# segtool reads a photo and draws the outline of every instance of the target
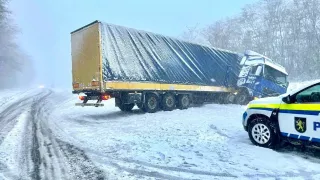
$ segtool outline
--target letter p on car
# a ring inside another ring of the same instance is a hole
[[[317,131],[317,129],[320,129],[320,122],[314,122],[314,131]]]

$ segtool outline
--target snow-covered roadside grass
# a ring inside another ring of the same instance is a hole
[[[4,105],[6,103],[14,99],[16,94],[20,92],[19,90],[0,90],[0,107]]]
[[[8,106],[14,103],[20,99],[21,99],[28,96],[28,97],[32,94],[37,95],[35,94],[41,90],[37,89],[7,89],[5,90],[0,90],[0,110],[3,109]]]
[[[171,112],[158,112],[154,114],[146,114],[136,109],[131,113],[120,112],[114,105],[114,100],[105,102],[105,107],[75,107],[73,103],[78,102],[76,95],[69,97],[56,107],[52,114],[49,124],[56,136],[84,150],[94,162],[100,165],[109,174],[111,179],[143,179],[147,178],[174,179],[182,178],[191,179],[234,179],[235,177],[247,179],[279,178],[294,179],[312,178],[320,174],[318,166],[320,160],[313,157],[300,155],[296,153],[286,152],[278,152],[268,149],[253,146],[242,126],[241,121],[244,106],[234,105],[218,105],[212,104],[199,107],[194,107],[187,110],[175,110]]]
[[[17,122],[13,129],[8,133],[0,144],[1,144],[0,149],[0,166],[2,166],[2,168],[0,168],[0,175],[2,174],[13,179],[18,179],[18,176],[21,171],[20,172],[20,168],[19,161],[20,163],[19,155],[21,154],[20,150],[22,145],[21,144],[22,140],[25,135],[25,128],[24,128],[27,122],[27,115],[28,114],[24,113],[17,117]]]

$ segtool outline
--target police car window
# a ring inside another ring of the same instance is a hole
[[[304,90],[296,95],[296,102],[299,103],[309,103],[320,102],[320,85],[316,85],[314,86]]]

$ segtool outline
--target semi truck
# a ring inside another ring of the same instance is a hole
[[[243,53],[239,53],[188,42],[158,34],[97,21],[95,21],[72,32],[71,33],[72,79],[73,89],[72,93],[79,94],[80,103],[74,105],[79,106],[93,106],[98,107],[103,106],[102,100],[115,99],[115,104],[122,111],[131,111],[135,105],[145,112],[153,113],[159,110],[170,111],[176,108],[187,109],[191,103],[201,104],[205,102],[233,103],[244,104],[256,97],[264,97],[285,92],[287,87],[287,73],[283,67],[268,58],[253,51],[247,51]]]

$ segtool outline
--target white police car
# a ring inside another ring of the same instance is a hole
[[[319,147],[320,141],[320,80],[310,85],[304,87],[276,97],[269,97],[251,101],[247,106],[247,108],[243,115],[243,124],[244,128],[248,133],[250,139],[253,144],[264,147],[272,148],[283,140],[296,144],[310,145]]]

